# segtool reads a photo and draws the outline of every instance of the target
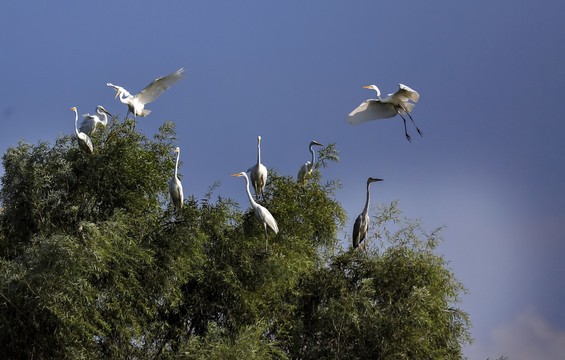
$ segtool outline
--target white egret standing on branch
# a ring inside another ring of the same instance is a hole
[[[123,103],[128,105],[128,112],[126,115],[126,119],[130,112],[132,112],[134,116],[134,127],[135,125],[136,116],[146,117],[151,111],[143,108],[145,105],[153,101],[169,88],[184,77],[184,69],[182,68],[175,72],[166,76],[156,79],[136,95],[132,95],[125,89],[123,87],[107,83],[107,86],[112,87],[117,91],[116,97],[120,96],[120,101]]]
[[[177,153],[175,169],[173,178],[169,182],[169,190],[172,201],[175,207],[175,211],[179,212],[182,208],[183,202],[183,190],[182,185],[178,177],[178,166],[180,155],[180,147],[175,147],[177,148],[173,151]]]
[[[361,214],[357,218],[354,224],[353,233],[353,247],[357,248],[361,242],[365,239],[369,228],[370,220],[368,213],[370,198],[369,186],[372,182],[383,181],[382,179],[375,178],[369,177],[367,181],[367,196],[365,206]]]
[[[268,248],[268,236],[267,225],[277,234],[279,230],[276,221],[270,212],[264,207],[256,202],[255,201],[252,196],[249,187],[249,180],[246,172],[242,172],[237,174],[231,175],[235,177],[239,176],[243,176],[246,181],[246,189],[249,200],[252,207],[254,211],[254,215],[257,220],[261,222],[264,228],[266,241],[266,252]]]
[[[261,150],[260,148],[261,136],[258,136],[257,155],[257,163],[249,168],[246,172],[250,172],[251,182],[255,192],[256,197],[261,194],[266,184],[268,173],[267,169],[261,162]]]
[[[377,99],[369,99],[363,102],[347,116],[346,121],[351,125],[357,125],[372,120],[391,118],[400,115],[404,122],[405,135],[408,141],[412,141],[407,132],[406,125],[406,120],[403,114],[408,115],[421,137],[423,134],[416,125],[410,113],[416,105],[408,101],[410,100],[417,102],[420,96],[416,91],[405,85],[399,83],[399,90],[393,94],[389,94],[387,98],[383,99],[380,96],[380,91],[376,85],[365,86],[364,88],[375,90],[377,93]]]
[[[106,126],[108,121],[108,115],[112,116],[104,107],[100,105],[96,107],[96,112],[99,116],[95,115],[85,114],[80,127],[80,131],[88,135],[92,133],[100,126]],[[103,120],[100,119],[102,116]]]
[[[297,182],[304,183],[308,181],[306,177],[307,176],[308,176],[312,173],[312,169],[315,161],[315,152],[312,147],[313,146],[315,145],[320,146],[324,146],[314,140],[310,142],[309,147],[312,156],[312,160],[310,161],[306,161],[301,167],[298,174],[297,178]]]
[[[88,153],[93,153],[93,147],[92,142],[89,136],[83,132],[79,132],[78,127],[78,113],[76,107],[72,107],[71,110],[75,111],[75,131],[76,133],[79,146],[82,150]]]

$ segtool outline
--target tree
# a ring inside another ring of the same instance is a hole
[[[465,313],[455,307],[462,289],[442,258],[433,252],[438,240],[438,230],[426,235],[419,223],[407,222],[391,233],[388,224],[399,225],[397,204],[382,209],[375,219],[382,250],[358,251],[341,249],[339,236],[347,217],[334,195],[340,184],[336,179],[322,184],[321,169],[338,160],[335,144],[322,149],[308,184],[297,184],[292,177],[279,174],[273,168],[260,202],[276,217],[281,231],[269,238],[269,252],[265,252],[264,233],[248,207],[241,208],[233,200],[213,195],[219,184],[214,184],[203,198],[187,197],[181,215],[175,214],[168,201],[167,182],[173,172],[174,125],[166,122],[152,140],[131,129],[131,123],[113,121],[93,135],[94,154],[84,154],[77,146],[73,136],[61,136],[53,146],[43,142],[36,145],[21,143],[9,149],[3,157],[4,170],[0,199],[4,209],[0,216],[0,337],[4,358],[251,358],[457,358],[468,337],[468,321]]]
[[[428,358],[457,359],[462,357],[461,344],[470,341],[468,330],[469,322],[467,314],[453,306],[459,302],[459,295],[466,290],[455,278],[443,258],[433,252],[440,240],[440,228],[426,234],[419,221],[401,220],[397,202],[387,207],[382,205],[375,217],[381,248],[367,251],[353,250],[338,253],[332,257],[329,264],[318,269],[303,281],[300,299],[298,303],[295,329],[290,343],[295,357],[305,359],[331,358],[364,359],[411,359]]]

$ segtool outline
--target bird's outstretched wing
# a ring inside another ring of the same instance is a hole
[[[182,68],[175,72],[166,76],[159,78],[155,80],[146,87],[139,93],[135,96],[140,103],[145,104],[152,102],[166,90],[184,77],[184,69]]]
[[[405,101],[410,100],[416,102],[419,100],[419,94],[414,90],[407,86],[403,84],[399,84],[399,90],[394,94],[391,96],[397,96],[403,99],[405,99]]]
[[[384,103],[376,99],[369,99],[362,103],[346,117],[346,121],[351,125],[357,125],[368,121],[393,117],[397,115],[397,113],[392,104],[388,103]]]

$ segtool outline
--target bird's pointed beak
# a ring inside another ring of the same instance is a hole
[[[241,176],[241,173],[237,173],[239,174],[234,174],[230,176],[235,177]]]
[[[112,116],[114,116],[107,111],[108,110],[103,109],[103,110],[107,115]]]
[[[314,144],[321,146],[325,146],[323,144],[317,142]]]
[[[76,107],[71,107],[70,110],[76,110]]]
[[[371,86],[365,86],[362,88],[371,89]]]
[[[120,93],[120,90],[117,90],[117,92],[115,96],[116,99]]]

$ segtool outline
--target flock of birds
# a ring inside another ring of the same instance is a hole
[[[423,135],[410,114],[419,98],[419,94],[414,90],[403,84],[399,84],[399,90],[383,99],[379,89],[375,84],[363,87],[377,92],[377,99],[369,99],[363,102],[346,117],[346,121],[351,125],[358,125],[372,120],[392,118],[399,114],[403,121],[406,140],[412,141],[406,129],[406,118],[402,115],[408,115],[419,135]],[[153,101],[165,91],[184,77],[184,69],[182,68],[166,76],[157,78],[136,95],[132,95],[123,87],[107,83],[107,85],[117,91],[115,97],[128,106],[126,117],[132,112],[134,118],[133,127],[138,116],[146,117],[152,111],[145,109],[145,105]],[[262,225],[265,232],[266,252],[268,248],[268,226],[277,234],[279,230],[276,221],[268,209],[256,202],[250,191],[250,182],[254,190],[256,198],[262,193],[266,184],[268,173],[266,166],[261,163],[261,136],[258,136],[257,149],[257,162],[246,171],[231,175],[235,177],[244,177],[246,181],[246,191],[255,217]],[[85,114],[79,129],[78,124],[78,113],[76,107],[71,108],[75,113],[75,131],[79,147],[88,154],[92,154],[94,150],[92,142],[89,136],[99,128],[107,125],[109,112],[103,106],[97,106],[95,115]],[[382,179],[369,177],[367,181],[367,191],[365,207],[360,215],[356,219],[353,230],[353,247],[357,248],[366,239],[370,223],[370,219],[368,215],[370,196],[369,187],[371,183],[382,181]],[[176,147],[174,151],[176,155],[176,162],[173,176],[169,182],[169,191],[172,203],[177,213],[181,211],[184,198],[182,184],[178,177],[178,165],[180,157],[180,148]],[[312,146],[324,146],[316,141],[311,141],[308,146],[312,156],[311,161],[307,161],[300,167],[297,179],[298,183],[306,184],[315,162],[315,152]]]

